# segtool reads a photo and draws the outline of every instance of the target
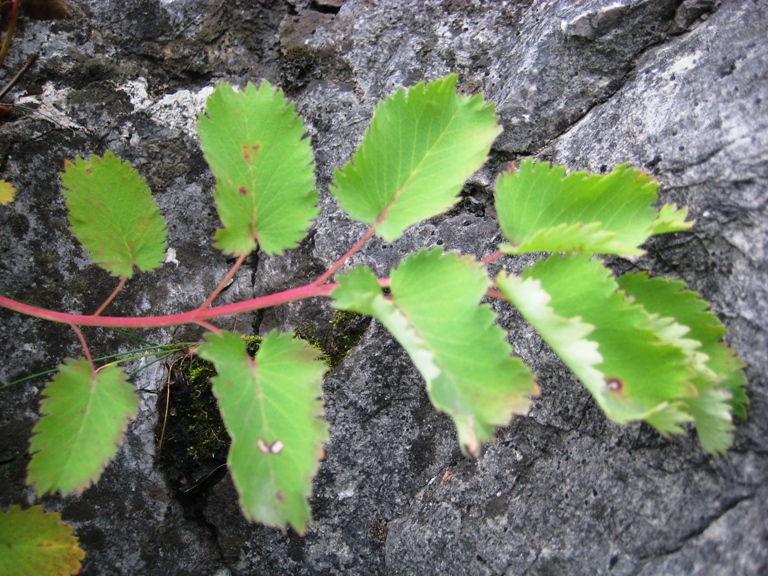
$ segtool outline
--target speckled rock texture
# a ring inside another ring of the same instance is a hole
[[[249,524],[241,517],[233,484],[223,471],[201,470],[181,480],[158,459],[157,443],[170,362],[150,365],[134,377],[143,404],[123,446],[98,483],[79,496],[38,498],[24,483],[28,443],[45,377],[0,389],[0,505],[42,503],[75,527],[86,555],[84,575],[561,575],[759,575],[768,573],[768,18],[763,0],[259,0],[69,0],[71,18],[51,23],[22,21],[0,85],[34,52],[40,60],[4,100],[12,114],[0,120],[0,176],[19,189],[16,202],[0,209],[0,292],[45,307],[83,313],[94,310],[114,288],[113,279],[90,263],[69,232],[58,177],[65,160],[111,150],[134,165],[148,181],[169,224],[169,255],[161,270],[132,279],[110,309],[113,314],[168,314],[198,306],[232,265],[210,245],[218,222],[211,196],[213,182],[195,137],[195,117],[216,81],[277,83],[298,103],[314,147],[322,212],[302,247],[279,259],[254,253],[221,298],[230,302],[307,283],[342,255],[366,229],[343,214],[327,191],[334,168],[346,162],[362,137],[376,102],[397,87],[460,72],[460,90],[494,100],[505,130],[495,143],[489,163],[466,184],[460,203],[448,213],[412,228],[395,244],[374,240],[352,259],[386,276],[403,255],[431,245],[487,257],[500,239],[492,202],[492,182],[503,165],[527,155],[601,173],[624,161],[656,175],[663,201],[687,205],[698,224],[689,232],[654,239],[639,261],[611,260],[615,270],[641,269],[684,280],[708,300],[729,329],[728,341],[748,364],[750,417],[737,425],[734,448],[722,458],[703,454],[694,434],[665,440],[644,424],[622,427],[607,421],[585,390],[513,309],[493,303],[515,351],[535,369],[542,390],[529,415],[500,430],[478,462],[462,457],[450,419],[431,408],[420,376],[400,346],[374,321],[351,353],[323,382],[330,438],[311,502],[315,522],[305,536]],[[66,328],[0,310],[0,383],[43,371],[80,352],[75,334]],[[239,317],[236,327],[247,334],[293,329],[309,321],[326,330],[332,313],[326,302],[311,300]],[[84,329],[97,356],[138,347],[122,333]],[[137,332],[150,342],[196,341],[199,328]],[[518,272],[529,260],[509,258],[493,263]]]

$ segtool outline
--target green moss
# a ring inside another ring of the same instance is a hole
[[[191,392],[184,407],[177,406],[175,417],[186,421],[186,426],[188,430],[186,452],[194,460],[204,460],[214,458],[229,445],[229,438],[220,416],[216,402],[211,390],[211,378],[217,373],[211,364],[195,356],[190,359],[186,373],[183,377],[187,379]],[[181,370],[184,370],[183,364]]]
[[[259,348],[263,338],[259,336],[244,336],[243,339],[246,344],[246,348],[251,356],[255,356],[255,355]]]
[[[181,485],[188,485],[211,469],[226,461],[230,440],[219,411],[217,402],[213,394],[211,380],[216,374],[213,364],[193,355],[176,360],[171,368],[170,389],[161,398],[168,401],[167,409],[161,400],[161,415],[168,413],[167,418],[162,417],[158,425],[157,437],[163,439],[159,456],[170,477]],[[253,355],[257,351],[262,339],[255,336],[244,337],[247,349]]]
[[[288,48],[285,52],[283,56],[284,59],[290,61],[298,61],[305,62],[312,59],[312,53],[306,47],[295,45]]]
[[[336,368],[348,355],[351,350],[359,341],[370,322],[370,318],[353,312],[336,310],[326,330],[321,331],[315,323],[307,322],[296,327],[294,331],[295,337],[302,339],[320,351],[321,357],[331,370]]]
[[[316,65],[314,53],[303,46],[293,46],[284,51],[282,56],[280,62],[282,84],[288,93],[292,93],[306,86],[311,79]]]

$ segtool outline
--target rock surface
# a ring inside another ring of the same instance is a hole
[[[376,102],[399,86],[459,72],[461,90],[494,100],[505,128],[486,167],[470,180],[456,209],[411,229],[393,245],[373,240],[354,258],[385,276],[403,255],[435,244],[483,257],[493,252],[498,236],[490,187],[501,164],[530,155],[598,173],[626,161],[658,176],[663,201],[687,205],[698,224],[691,232],[655,239],[633,267],[683,279],[706,298],[729,329],[729,342],[748,364],[750,419],[738,423],[734,449],[718,459],[703,453],[694,435],[664,440],[644,425],[621,427],[607,421],[587,393],[515,312],[494,304],[516,350],[537,372],[543,393],[527,418],[516,418],[476,462],[461,456],[450,419],[431,408],[421,378],[400,346],[374,321],[346,360],[323,382],[331,437],[311,502],[315,522],[305,537],[245,523],[228,476],[201,474],[188,494],[157,460],[158,396],[164,395],[169,366],[154,363],[135,377],[143,405],[123,447],[98,484],[77,497],[41,499],[75,528],[86,553],[83,574],[362,574],[630,574],[768,574],[768,191],[768,6],[757,0],[524,0],[326,1],[70,0],[70,19],[47,23],[23,22],[0,80],[2,85],[31,53],[40,52],[40,61],[6,99],[13,113],[0,124],[0,175],[18,188],[17,202],[0,210],[0,291],[45,307],[85,312],[93,310],[115,287],[109,276],[90,264],[68,230],[57,176],[66,159],[112,150],[138,168],[151,186],[169,225],[169,258],[161,271],[132,280],[111,309],[114,314],[174,313],[199,305],[231,265],[209,243],[218,223],[211,196],[213,182],[194,135],[194,117],[215,82],[269,79],[296,99],[315,148],[322,212],[308,240],[283,259],[254,255],[222,297],[232,301],[305,283],[335,261],[365,230],[345,217],[327,191],[333,169],[347,161],[361,138]],[[39,502],[24,482],[28,442],[45,379],[39,378],[0,391],[0,507]],[[1,310],[0,382],[52,368],[79,348],[70,330]],[[309,301],[238,319],[240,331],[291,330],[305,322],[327,327],[331,312],[323,303]],[[137,347],[136,343],[115,332],[86,330],[96,356]],[[142,331],[141,337],[153,342],[196,341],[198,329]],[[525,262],[509,259],[504,265],[518,270]]]

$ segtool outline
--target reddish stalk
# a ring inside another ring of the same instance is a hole
[[[375,228],[371,227],[352,247],[323,274],[316,280],[312,284],[312,286],[319,286],[325,282],[329,278],[355,253],[375,234]]]
[[[321,286],[311,284],[269,295],[202,310],[197,309],[182,313],[170,315],[142,317],[116,317],[85,315],[77,315],[54,311],[19,302],[0,295],[0,306],[27,315],[55,322],[85,326],[92,326],[126,328],[149,328],[204,323],[211,319],[238,314],[312,297],[327,297],[338,284],[325,284]]]
[[[502,251],[497,251],[492,254],[481,261],[481,262],[484,266],[505,255]]]
[[[121,278],[121,279],[118,285],[115,289],[93,315],[94,316],[99,316],[103,311],[114,299],[127,282],[127,278]]]
[[[506,298],[503,293],[497,290],[493,289],[488,289],[486,292],[486,296],[497,299],[502,300],[506,300]]]
[[[6,57],[10,49],[15,28],[19,6],[19,0],[11,0],[11,12],[9,22],[9,24],[3,44],[0,50],[0,67],[4,62]]]
[[[76,331],[90,362],[90,356],[83,337],[77,326],[90,326],[124,328],[147,328],[164,327],[188,324],[197,324],[217,334],[221,332],[220,328],[207,321],[216,318],[234,315],[279,305],[298,300],[315,297],[327,297],[339,285],[334,283],[324,284],[337,270],[375,234],[375,228],[371,227],[348,251],[321,276],[311,284],[269,295],[211,308],[210,305],[220,293],[242,265],[247,255],[241,255],[225,277],[201,307],[191,311],[170,315],[139,317],[116,317],[100,316],[101,312],[110,304],[127,280],[122,279],[119,285],[93,315],[78,315],[50,310],[23,303],[4,296],[0,295],[0,306],[19,313],[53,322],[66,323]],[[390,279],[379,279],[380,286],[387,288],[390,284]]]
[[[207,299],[199,308],[201,310],[207,309],[221,292],[228,284],[242,265],[248,255],[248,252],[239,256],[237,260],[225,277]]]
[[[197,321],[196,324],[218,335],[220,335],[222,331],[221,329],[210,323],[203,321]]]
[[[82,333],[76,324],[70,323],[70,326],[76,334],[79,340],[85,356],[91,368],[92,373],[95,377],[96,373],[96,370],[89,348],[85,339]]]

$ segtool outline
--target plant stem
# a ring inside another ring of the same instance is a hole
[[[209,323],[211,319],[243,313],[313,297],[328,297],[338,284],[325,284],[326,280],[337,270],[375,234],[375,227],[371,227],[350,249],[321,276],[311,284],[269,295],[211,308],[211,304],[245,261],[247,254],[241,255],[217,288],[199,308],[186,312],[172,315],[141,317],[109,317],[100,315],[125,284],[124,278],[115,290],[93,315],[77,315],[54,311],[28,304],[0,295],[0,306],[16,312],[50,321],[68,324],[76,330],[87,352],[82,335],[76,326],[93,326],[113,328],[145,328],[164,327],[188,324],[197,324],[216,333],[220,332],[219,328]],[[379,284],[383,287],[389,286],[389,279],[380,279]]]
[[[497,251],[492,254],[481,261],[481,262],[484,266],[505,255],[502,251]]]
[[[70,326],[76,334],[79,340],[85,356],[91,368],[91,372],[95,378],[96,373],[96,369],[88,346],[86,341],[83,335],[78,326],[73,323],[70,323]]]
[[[198,321],[195,323],[207,330],[219,335],[221,334],[222,330],[214,325],[204,321]]]
[[[156,454],[159,456],[162,449],[166,427],[169,415],[170,399],[170,388],[172,381],[172,376],[174,367],[178,362],[182,362],[188,356],[184,355],[174,360],[168,368],[168,375],[166,385],[166,402],[165,411],[161,433],[156,449]]]
[[[9,24],[3,44],[0,50],[0,66],[2,66],[10,49],[15,28],[19,5],[19,0],[11,0],[11,13],[9,21]]]
[[[503,293],[497,290],[492,289],[488,289],[486,292],[486,296],[497,299],[502,300],[506,300],[506,298]]]
[[[116,317],[69,314],[45,309],[19,302],[0,295],[0,306],[27,315],[47,320],[71,325],[128,328],[146,328],[163,327],[204,322],[211,319],[257,310],[311,297],[327,297],[336,288],[338,284],[325,284],[321,286],[311,284],[269,295],[202,310],[198,309],[178,314],[146,317]]]
[[[322,275],[311,284],[314,286],[319,286],[325,282],[329,278],[355,253],[375,234],[375,228],[371,227],[353,246]]]
[[[117,295],[124,286],[127,281],[127,278],[121,278],[121,279],[118,285],[115,289],[93,315],[94,316],[99,316],[104,309],[108,306]]]
[[[0,91],[0,99],[4,98],[6,95],[31,67],[35,63],[39,56],[38,54],[31,55],[14,76]]]
[[[245,260],[248,255],[247,253],[240,255],[238,259],[224,278],[203,304],[200,306],[199,310],[207,309],[226,286],[234,276]]]

